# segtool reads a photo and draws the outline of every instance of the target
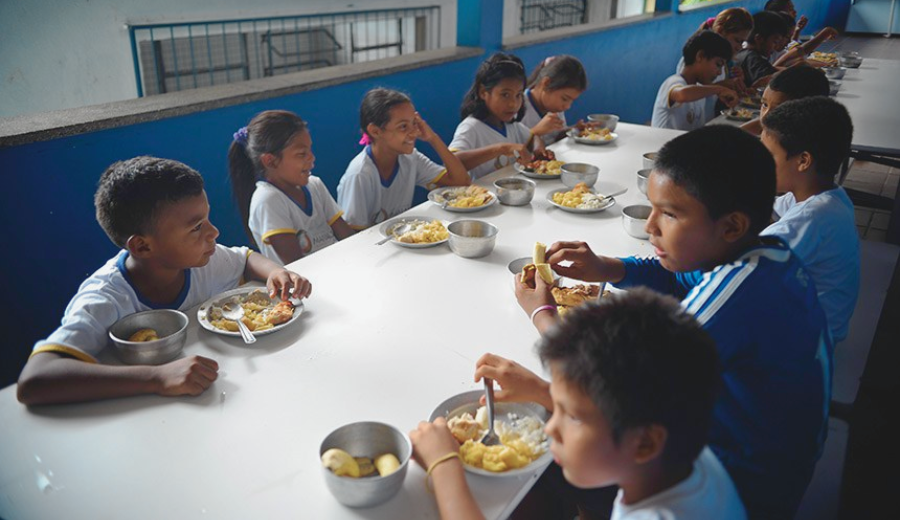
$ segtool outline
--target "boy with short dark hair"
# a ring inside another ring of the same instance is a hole
[[[152,157],[138,157],[110,165],[101,177],[95,200],[98,221],[112,241],[123,250],[84,281],[67,307],[61,326],[46,339],[37,343],[19,378],[17,392],[19,401],[28,405],[85,401],[150,393],[170,396],[202,393],[216,379],[218,367],[215,361],[199,356],[183,358],[158,366],[114,366],[99,364],[98,359],[107,344],[107,329],[120,318],[141,311],[163,308],[185,310],[197,305],[214,295],[237,286],[244,279],[265,280],[271,296],[278,294],[285,300],[292,287],[296,297],[306,297],[310,291],[309,281],[245,247],[229,248],[216,244],[217,230],[209,220],[209,207],[200,174],[180,162]]]
[[[706,97],[717,96],[726,106],[733,107],[738,101],[737,95],[732,89],[714,83],[728,60],[732,58],[732,46],[726,39],[712,31],[705,30],[690,36],[683,49],[684,67],[681,73],[672,75],[661,84],[654,104],[651,125],[652,127],[688,130],[703,127],[714,115],[706,113]]]
[[[692,313],[716,341],[725,384],[715,409],[709,445],[730,473],[751,518],[789,518],[794,514],[810,478],[824,442],[830,398],[833,348],[814,285],[799,258],[779,239],[758,236],[769,222],[775,193],[775,165],[770,153],[757,139],[734,127],[715,125],[696,130],[669,141],[660,151],[649,182],[648,196],[653,209],[646,226],[657,258],[613,258],[595,255],[587,244],[579,242],[556,243],[547,250],[547,261],[558,274],[579,280],[612,282],[619,288],[643,286],[681,298],[686,311]],[[520,304],[542,332],[557,321],[551,288],[538,279],[534,290],[518,282],[515,291]]]
[[[698,518],[743,519],[746,515],[735,488],[721,464],[705,445],[717,389],[721,382],[717,372],[715,344],[693,317],[686,313],[673,298],[638,289],[574,309],[542,338],[537,351],[552,375],[546,407],[554,413],[544,429],[552,441],[550,448],[567,481],[580,489],[616,485],[620,488],[613,507],[612,519],[645,518],[694,519]],[[460,448],[446,427],[442,418],[432,423],[423,422],[411,434],[416,460],[431,472],[442,519],[478,518],[479,513],[466,485],[461,462],[454,458],[434,463]],[[538,379],[537,375],[527,371],[529,378]]]
[[[809,66],[799,65],[779,72],[774,75],[763,93],[759,118],[753,119],[740,127],[754,135],[760,135],[762,131],[762,125],[761,120],[766,117],[767,113],[786,101],[816,96],[829,96],[829,82],[823,71]]]
[[[819,301],[825,313],[835,342],[843,340],[847,335],[849,322],[854,310],[858,294],[860,273],[859,240],[855,224],[853,204],[843,188],[835,184],[835,178],[842,164],[849,154],[853,130],[852,120],[843,105],[827,97],[812,97],[787,102],[770,111],[763,122],[762,142],[772,154],[776,165],[778,193],[785,193],[776,199],[773,211],[778,220],[766,228],[762,234],[776,236],[786,241],[794,253],[803,261],[817,288]]]
[[[767,11],[762,11],[753,15],[753,28],[747,40],[747,47],[735,55],[735,63],[743,69],[745,83],[748,87],[757,88],[765,86],[778,69],[770,63],[769,59],[773,52],[783,47],[785,36],[789,29],[789,25],[782,16],[775,12]]]

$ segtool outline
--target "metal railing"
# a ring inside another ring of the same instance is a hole
[[[247,19],[128,26],[138,97],[223,84],[341,64],[376,60],[440,47],[440,6],[392,9]]]
[[[559,27],[583,24],[587,22],[587,0],[521,0],[521,17],[520,34],[542,31]]]

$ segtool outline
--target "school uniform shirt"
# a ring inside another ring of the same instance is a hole
[[[185,270],[185,285],[176,300],[169,305],[158,305],[145,299],[134,287],[125,266],[129,252],[122,250],[83,282],[65,310],[61,326],[46,339],[36,342],[32,355],[42,352],[53,352],[67,355],[86,362],[95,362],[108,343],[108,328],[121,318],[138,312],[156,309],[173,309],[185,311],[202,303],[213,296],[236,287],[241,283],[250,249],[245,247],[227,247],[217,244],[215,252],[205,266]]]
[[[539,111],[535,105],[531,89],[526,89],[524,101],[525,107],[525,114],[521,122],[524,125],[530,130],[539,123],[546,114]],[[552,132],[542,137],[542,139],[545,145],[552,144],[555,140],[557,132]],[[556,113],[560,118],[566,127],[566,120],[564,111]]]
[[[661,85],[654,103],[651,126],[658,128],[667,128],[687,131],[699,128],[706,124],[706,98],[686,103],[670,103],[669,95],[671,91],[689,86],[684,77],[679,74],[675,74],[666,79]]]
[[[343,208],[345,221],[354,228],[361,229],[380,223],[411,208],[416,184],[430,190],[434,188],[447,171],[444,167],[433,162],[428,157],[414,149],[411,154],[399,156],[393,172],[387,181],[382,179],[372,156],[370,147],[366,146],[349,164],[338,186],[338,204]]]
[[[718,100],[718,96],[709,96],[704,98],[705,104],[705,111],[704,116],[707,120],[707,122],[715,117],[716,111],[716,107]],[[733,65],[733,64],[730,60],[715,79],[713,83],[718,83],[727,79],[729,71]],[[676,74],[682,74],[684,67],[684,59],[682,55],[676,67]]]
[[[755,50],[747,48],[740,51],[734,58],[735,63],[742,68],[744,79],[746,86],[751,87],[755,82],[761,78],[775,73],[778,70],[769,62],[768,58],[764,56]]]
[[[723,385],[715,406],[708,444],[728,471],[751,518],[772,518],[793,515],[802,497],[822,448],[826,433],[831,390],[833,347],[824,314],[818,302],[815,285],[800,260],[780,238],[761,236],[762,245],[751,248],[734,261],[705,272],[671,273],[661,266],[657,258],[624,258],[626,276],[617,286],[621,288],[643,286],[681,298],[683,307],[694,316],[716,342],[723,379]]]
[[[449,147],[451,151],[463,151],[472,150],[500,143],[510,143],[525,144],[530,136],[530,129],[520,122],[505,123],[502,128],[495,128],[480,120],[470,115],[459,124]],[[503,156],[499,156],[495,160],[486,162],[471,169],[469,173],[473,180],[477,179],[515,162],[514,158]]]
[[[249,225],[252,235],[262,254],[279,264],[283,263],[270,242],[272,235],[289,234],[296,236],[304,256],[317,251],[337,242],[331,226],[343,213],[336,201],[331,196],[321,179],[315,176],[310,176],[308,184],[303,189],[307,204],[302,206],[277,187],[265,181],[258,181],[250,203]]]
[[[705,447],[694,462],[692,472],[686,479],[663,491],[638,502],[627,505],[623,503],[624,494],[621,488],[614,503],[610,520],[686,520],[705,519],[728,520],[745,520],[747,516],[744,507],[732,482],[726,471],[709,448]]]
[[[834,342],[839,342],[847,336],[849,322],[855,308],[860,284],[860,265],[859,240],[854,217],[854,207],[843,188],[836,187],[797,203],[793,193],[788,193],[776,199],[774,210],[779,219],[760,234],[776,236],[786,241],[796,255],[802,260],[816,285],[819,301],[826,315]]]

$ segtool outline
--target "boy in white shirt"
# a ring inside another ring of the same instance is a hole
[[[726,63],[732,57],[732,46],[726,39],[712,31],[706,30],[693,34],[682,49],[685,65],[681,73],[670,76],[661,85],[654,104],[651,126],[659,128],[668,128],[688,131],[704,126],[715,114],[706,114],[706,97],[717,96],[728,107],[734,107],[738,101],[738,94],[725,86],[714,84]]]
[[[859,241],[855,223],[853,205],[843,188],[834,184],[839,168],[849,154],[853,130],[852,121],[844,106],[828,97],[812,97],[785,102],[769,112],[763,122],[762,143],[769,149],[775,159],[777,176],[777,191],[786,193],[775,200],[774,212],[778,220],[763,230],[762,235],[773,235],[784,239],[804,263],[815,284],[820,304],[825,312],[834,342],[840,341],[847,336],[849,321],[853,313],[858,295],[860,274]]]

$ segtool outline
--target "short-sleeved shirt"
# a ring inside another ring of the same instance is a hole
[[[446,172],[444,167],[433,162],[426,156],[415,149],[411,154],[400,155],[390,178],[386,181],[382,179],[372,156],[370,147],[366,146],[349,164],[338,186],[338,202],[344,211],[344,217],[348,224],[357,229],[363,229],[387,220],[409,209],[413,200],[416,185],[430,189],[434,188]]]
[[[135,289],[125,266],[129,253],[124,250],[85,280],[66,308],[61,326],[46,339],[36,342],[32,355],[42,352],[54,352],[68,355],[87,362],[95,362],[108,343],[108,328],[121,318],[138,312],[156,309],[186,310],[198,305],[215,295],[238,286],[242,279],[250,249],[243,247],[227,247],[217,244],[215,252],[205,266],[185,270],[184,288],[173,303],[166,305],[159,305],[147,300]]]
[[[834,341],[839,342],[847,336],[849,322],[855,308],[860,284],[860,267],[859,240],[854,217],[854,206],[842,187],[835,187],[798,203],[791,192],[775,199],[774,212],[780,219],[766,228],[761,234],[777,236],[786,241],[796,255],[802,260],[814,281],[817,288],[819,301],[827,317]]]
[[[277,187],[267,182],[258,181],[250,203],[249,225],[252,235],[262,254],[278,263],[283,263],[269,240],[273,235],[290,234],[296,236],[304,256],[315,252],[337,241],[331,226],[344,213],[319,177],[310,176],[308,185],[303,187],[307,204],[303,207]]]
[[[745,83],[748,88],[761,78],[775,73],[778,70],[771,64],[767,58],[755,50],[747,48],[740,51],[735,57],[735,63],[742,68]]]
[[[503,128],[497,129],[470,115],[459,124],[449,147],[452,151],[464,151],[477,149],[500,143],[510,143],[525,144],[530,136],[530,129],[519,122],[505,123]],[[473,168],[468,172],[473,179],[477,179],[512,163],[515,159],[501,155],[494,160],[486,162]]]
[[[682,306],[698,320],[716,342],[724,386],[715,405],[709,445],[732,477],[750,517],[766,518],[793,514],[800,502],[824,443],[831,392],[833,348],[824,313],[819,305],[814,283],[800,260],[783,241],[774,237],[761,237],[762,245],[750,249],[736,260],[707,272],[671,273],[661,266],[657,258],[624,258],[626,276],[617,286],[624,288],[641,285],[682,298]]]
[[[525,107],[525,114],[521,122],[525,126],[530,129],[534,128],[541,120],[545,114],[540,112],[536,107],[531,89],[526,89],[524,101]],[[557,132],[552,132],[542,137],[543,142],[547,145],[552,144],[555,140]],[[565,112],[556,112],[562,121],[565,127],[566,121]]]
[[[718,96],[709,96],[705,98],[705,111],[704,116],[707,122],[715,116],[716,112],[716,108],[718,100]],[[728,78],[730,68],[734,66],[730,60],[713,82],[718,83]],[[676,67],[676,74],[682,74],[684,67],[684,59],[682,55]]]
[[[706,98],[686,103],[671,103],[669,95],[672,91],[689,86],[684,77],[679,74],[675,74],[666,79],[660,86],[654,105],[651,126],[658,128],[667,128],[687,131],[699,128],[706,124]]]
[[[709,448],[704,448],[693,464],[693,470],[688,477],[675,485],[643,500],[627,505],[623,503],[624,494],[621,488],[614,504],[610,520],[692,520],[696,519],[745,520],[747,516],[743,505],[732,481],[720,462]]]

